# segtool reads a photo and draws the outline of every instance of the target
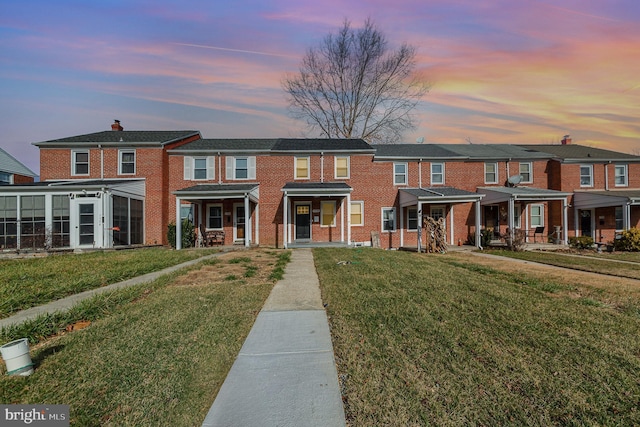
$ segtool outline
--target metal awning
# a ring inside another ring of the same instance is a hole
[[[477,192],[485,195],[481,205],[495,204],[501,202],[514,201],[541,201],[566,200],[572,193],[563,192],[554,190],[545,189],[530,187],[499,187],[478,187]]]
[[[304,183],[292,182],[285,184],[281,190],[286,195],[290,197],[296,196],[315,197],[319,196],[336,197],[345,197],[351,194],[354,189],[345,183],[339,182],[306,182]]]
[[[628,189],[624,190],[587,191],[578,191],[574,193],[574,200],[573,204],[576,209],[587,209],[603,207],[634,205],[640,205],[640,189]]]
[[[196,201],[206,199],[234,199],[248,197],[252,202],[257,203],[259,199],[259,183],[244,183],[242,184],[202,184],[175,191],[172,194],[181,199],[187,201]]]
[[[419,203],[462,203],[477,202],[483,198],[483,194],[476,193],[451,187],[430,187],[428,188],[404,188],[399,190],[399,201],[401,207],[413,206]]]

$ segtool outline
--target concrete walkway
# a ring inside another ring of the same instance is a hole
[[[177,270],[203,261],[204,260],[222,255],[225,251],[191,260],[156,272],[150,273],[117,283],[75,294],[43,305],[30,308],[19,312],[9,317],[0,320],[0,329],[27,321],[42,315],[69,310],[73,306],[84,300],[101,293],[138,284],[150,282],[162,276]]]
[[[244,427],[297,426],[345,426],[345,418],[327,319],[322,302],[312,252],[308,249],[297,249],[292,252],[291,262],[286,267],[284,278],[275,285],[247,338],[239,354],[203,423],[203,427],[240,426]]]

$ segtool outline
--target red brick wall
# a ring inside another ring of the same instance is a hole
[[[21,175],[19,174],[14,174],[13,177],[13,183],[16,184],[22,184],[33,183],[34,181],[34,177]]]

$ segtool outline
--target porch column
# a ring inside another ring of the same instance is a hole
[[[454,231],[454,205],[452,204],[451,203],[449,212],[450,214],[450,244],[452,245],[456,245]]]
[[[509,237],[511,240],[511,242],[513,242],[514,234],[514,200],[512,196],[508,201],[508,221],[509,233]]]
[[[419,201],[418,203],[417,212],[417,234],[417,249],[418,253],[421,253],[422,249],[422,218],[423,216],[422,211],[423,207],[423,203]]]
[[[254,225],[255,231],[255,236],[254,241],[256,245],[259,245],[259,205],[260,204],[256,203],[254,211],[255,220],[255,227]]]
[[[399,215],[400,220],[399,220],[400,240],[400,247],[404,247],[404,214],[405,210],[406,209],[401,206],[399,206]]]
[[[288,228],[287,207],[288,203],[288,199],[286,191],[285,190],[283,197],[283,245],[284,249],[287,249],[288,238],[288,234],[287,232]]]
[[[567,203],[567,199],[565,197],[563,200],[562,198],[563,208],[563,222],[562,239],[562,243],[567,246],[568,240],[568,211],[569,207]]]
[[[481,242],[481,207],[480,200],[475,201],[475,239],[476,247],[480,249],[482,249]]]
[[[623,229],[625,230],[629,230],[631,221],[631,206],[628,202],[627,204],[623,205]]]
[[[248,194],[245,194],[244,198],[244,202],[245,224],[244,223],[245,230],[245,239],[244,246],[249,247],[252,239],[251,232],[251,224],[249,200]]]
[[[340,238],[341,242],[344,242],[344,238],[345,224],[344,220],[345,212],[345,208],[344,204],[345,202],[345,198],[341,198],[341,216],[340,220],[341,226],[341,236]]]
[[[579,222],[579,218],[578,211],[579,211],[574,205],[573,209],[574,211],[574,226],[575,236],[578,236]]]
[[[176,197],[176,250],[180,250],[182,249],[181,244],[182,233],[181,220],[181,210],[180,212],[181,204],[181,199],[178,197]]]
[[[350,193],[348,193],[347,196],[347,218],[346,222],[347,226],[347,242],[349,247],[351,244],[351,200]]]

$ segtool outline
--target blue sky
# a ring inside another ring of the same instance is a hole
[[[426,143],[464,143],[468,138],[475,143],[556,143],[567,133],[576,143],[640,154],[640,4],[632,0],[608,1],[484,1],[462,0],[330,1],[320,2],[284,0],[223,2],[219,1],[24,1],[4,2],[0,16],[0,113],[4,130],[0,146],[38,173],[39,167],[38,151],[30,143],[108,129],[115,118],[128,130],[196,129],[206,137],[303,137],[304,125],[289,118],[280,82],[286,73],[295,73],[306,48],[338,28],[345,18],[358,27],[370,16],[393,44],[407,42],[418,47],[417,72],[433,86],[417,108],[418,127],[404,135],[407,143],[424,136]]]

